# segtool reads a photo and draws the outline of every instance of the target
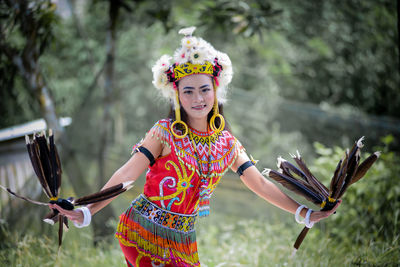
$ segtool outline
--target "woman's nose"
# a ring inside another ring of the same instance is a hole
[[[196,92],[195,95],[195,100],[198,101],[203,101],[204,98],[203,97],[199,92]]]

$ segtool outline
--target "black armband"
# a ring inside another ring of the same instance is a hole
[[[142,146],[139,146],[136,150],[142,153],[148,158],[150,162],[150,166],[151,166],[155,163],[155,159],[151,152],[149,150]]]
[[[249,160],[250,161],[248,161],[244,163],[238,168],[237,173],[240,176],[238,177],[242,176],[244,171],[248,168],[255,165],[254,164],[253,162]]]

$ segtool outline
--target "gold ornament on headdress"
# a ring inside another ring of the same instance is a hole
[[[174,76],[176,80],[177,81],[183,78],[184,77],[194,74],[207,74],[212,76],[214,71],[213,66],[210,62],[207,61],[203,64],[193,64],[190,62],[184,63],[186,64],[181,64],[175,67],[174,70]]]

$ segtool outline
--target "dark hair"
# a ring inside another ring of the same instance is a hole
[[[223,110],[223,106],[222,104],[218,104],[219,114],[220,114],[224,117],[225,121],[225,125],[224,130],[226,130],[230,131],[229,125],[224,115]],[[186,112],[183,108],[184,107],[180,106],[181,120],[187,124],[188,124],[188,116]],[[174,110],[172,103],[170,106],[170,110],[168,116],[169,119],[175,120],[175,108]],[[209,112],[207,116],[207,121],[209,125],[210,120],[214,113],[214,106],[213,109]],[[218,129],[220,126],[220,121],[221,120],[217,119],[215,121],[215,125]],[[177,127],[179,128],[178,124]]]

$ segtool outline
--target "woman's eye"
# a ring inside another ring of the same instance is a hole
[[[192,94],[192,91],[188,90],[184,91],[184,94]]]
[[[206,88],[202,89],[202,92],[206,92],[210,91],[210,88]]]

